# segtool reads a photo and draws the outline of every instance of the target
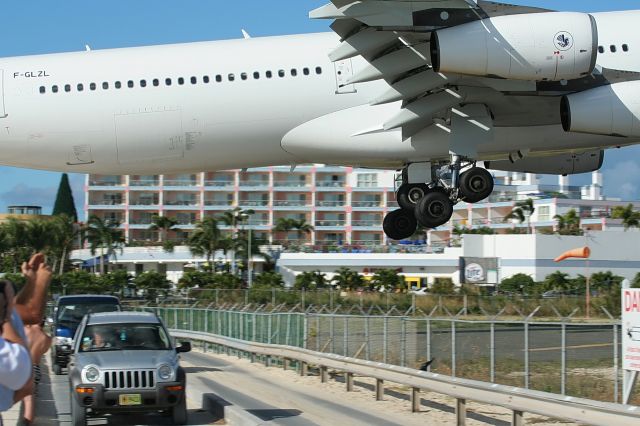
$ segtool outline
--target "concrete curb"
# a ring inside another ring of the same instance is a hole
[[[256,416],[237,406],[235,406],[217,395],[209,393],[203,395],[202,406],[204,410],[206,410],[219,418],[223,418],[228,425],[237,426],[256,426],[266,424],[263,420]]]

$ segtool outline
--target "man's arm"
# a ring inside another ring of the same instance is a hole
[[[30,261],[23,263],[22,268],[23,275],[27,278],[27,282],[23,288],[15,298],[15,309],[19,314],[25,325],[41,324],[46,306],[47,294],[52,275],[51,267],[44,262],[44,256],[41,252],[31,257]]]
[[[30,355],[27,349],[22,345],[18,343],[12,343],[0,336],[0,385],[4,386],[9,389],[15,391],[19,390],[25,386],[31,377],[32,372]]]

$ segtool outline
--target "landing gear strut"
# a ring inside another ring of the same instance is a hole
[[[454,154],[448,167],[433,167],[431,182],[425,183],[409,183],[407,177],[407,169],[403,170],[403,181],[397,191],[396,197],[401,209],[390,213],[385,217],[383,227],[388,237],[395,240],[407,239],[414,234],[418,225],[427,228],[436,228],[445,224],[451,219],[454,205],[460,201],[475,203],[482,201],[492,193],[494,186],[493,176],[486,170],[475,166],[474,162],[464,162],[462,157]],[[448,169],[451,178],[445,178],[442,169]]]

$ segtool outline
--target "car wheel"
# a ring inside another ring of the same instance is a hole
[[[186,394],[183,394],[181,400],[177,405],[173,407],[171,412],[172,416],[173,424],[178,425],[183,425],[187,423],[187,415],[186,398]]]
[[[62,373],[62,367],[59,365],[54,363],[52,367],[53,371],[55,375],[61,375]]]
[[[86,411],[85,407],[81,406],[76,397],[72,392],[71,397],[71,414],[72,422],[71,422],[73,426],[86,426]]]

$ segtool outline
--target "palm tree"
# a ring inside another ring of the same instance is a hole
[[[84,231],[77,223],[75,223],[73,218],[65,214],[61,214],[54,217],[51,223],[53,238],[52,238],[54,249],[56,256],[59,260],[59,273],[62,274],[66,263],[69,252],[73,249],[74,242],[78,240],[79,235]]]
[[[555,215],[553,219],[557,221],[557,233],[561,235],[581,235],[584,233],[580,228],[580,218],[575,210],[576,209],[570,209],[566,214],[562,215]]]
[[[122,232],[118,229],[120,226],[120,221],[104,220],[98,216],[92,215],[87,222],[86,236],[92,255],[96,254],[98,248],[100,251],[100,272],[102,276],[105,271],[104,256],[115,256],[118,249],[122,252],[125,241]]]
[[[255,211],[251,209],[243,209],[239,207],[235,208],[224,212],[219,218],[224,224],[232,228],[232,232],[231,241],[227,243],[228,248],[231,252],[231,263],[232,269],[231,274],[236,275],[236,264],[235,255],[239,245],[237,241],[237,231],[239,225],[246,222],[249,217],[255,213]]]
[[[357,272],[345,267],[341,267],[340,269],[336,270],[332,282],[334,285],[338,286],[342,289],[346,289],[351,290],[360,287],[364,286],[364,278]]]
[[[216,251],[222,247],[222,234],[219,228],[219,224],[218,220],[212,217],[205,217],[205,218],[197,222],[194,232],[189,236],[188,243],[191,253],[197,256],[205,256],[209,265],[212,266],[212,262]],[[215,272],[213,267],[211,267],[211,274]]]
[[[272,232],[287,232],[295,230],[297,235],[297,239],[300,239],[303,233],[308,234],[312,233],[314,228],[311,224],[307,223],[305,219],[283,218],[278,218]]]
[[[168,252],[173,252],[173,245],[169,244],[167,236],[169,231],[173,230],[178,225],[178,221],[176,219],[165,216],[153,215],[152,219],[152,223],[149,227],[150,230],[155,231],[159,231],[159,242],[163,243],[164,250]]]
[[[531,227],[530,225],[531,217],[535,211],[534,201],[530,198],[522,201],[517,202],[511,212],[503,218],[503,222],[514,220],[521,224],[527,221],[527,227],[529,234],[531,231]]]
[[[626,230],[633,227],[640,227],[640,212],[635,211],[632,204],[628,204],[626,207],[618,206],[613,209],[612,214],[612,219],[621,219],[625,229]]]

